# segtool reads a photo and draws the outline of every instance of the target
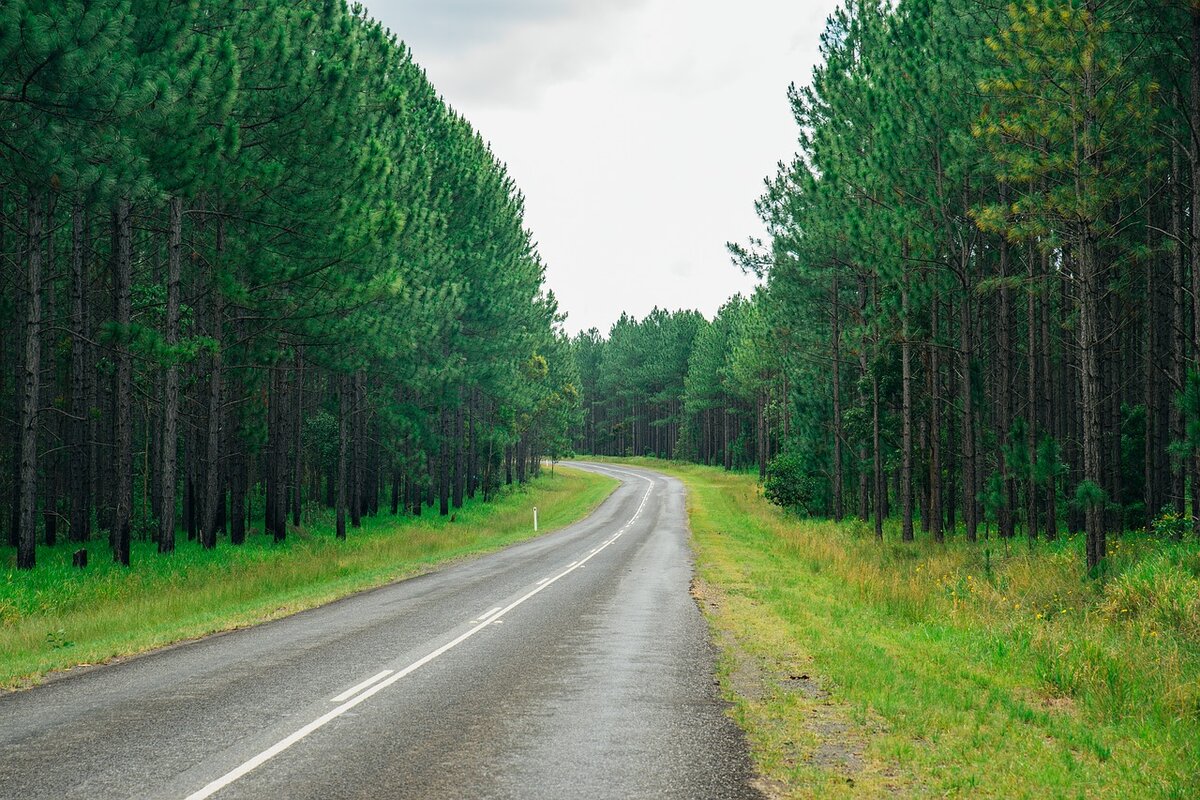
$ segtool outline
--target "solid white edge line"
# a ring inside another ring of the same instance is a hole
[[[379,673],[367,679],[336,696],[331,698],[330,702],[342,702],[360,691],[392,674],[393,670],[384,670]]]
[[[219,777],[195,792],[186,796],[185,800],[204,800],[234,782],[336,718],[450,650],[578,568],[602,551],[606,545],[534,588],[486,620],[472,627],[462,634],[423,657],[307,724],[232,770]],[[633,518],[636,519],[645,505],[654,486],[654,480],[637,475],[650,484]]]

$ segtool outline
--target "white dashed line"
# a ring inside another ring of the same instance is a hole
[[[485,618],[454,639],[397,672],[386,670],[356,686],[334,699],[349,697],[345,702],[314,720],[188,796],[185,800],[203,800],[213,795],[356,706],[462,643],[492,623],[503,623],[500,618],[584,564],[618,539],[640,515],[654,487],[653,479],[636,475],[650,483],[633,517],[612,537],[601,546],[579,561],[573,562],[556,575],[542,580],[532,589],[503,608],[493,609]]]
[[[392,674],[393,670],[384,670],[336,696],[331,698],[330,702],[342,702],[362,690],[374,684]]]

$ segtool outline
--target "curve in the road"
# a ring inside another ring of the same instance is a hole
[[[713,681],[713,652],[702,617],[688,593],[692,570],[681,484],[650,470],[581,463],[623,482],[592,516],[557,533],[266,625],[196,642],[0,698],[0,796],[5,797],[337,797],[631,797],[756,798],[743,738],[724,712]]]

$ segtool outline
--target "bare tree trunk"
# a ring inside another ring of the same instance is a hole
[[[1050,310],[1052,286],[1049,258],[1048,254],[1043,254],[1042,260],[1043,286],[1041,305],[1042,373],[1041,392],[1042,418],[1047,430],[1053,432],[1053,437],[1061,443],[1062,433],[1060,429],[1059,416],[1051,403],[1051,387],[1056,373],[1052,369],[1050,323]],[[1046,487],[1046,540],[1051,541],[1057,537],[1058,526],[1057,509],[1057,479],[1051,472]],[[1063,388],[1060,384],[1058,392],[1054,395],[1061,405]]]
[[[71,360],[72,402],[70,476],[71,486],[70,539],[75,542],[83,542],[89,538],[89,513],[87,488],[92,477],[84,473],[87,467],[88,415],[85,387],[86,347],[84,304],[85,293],[84,272],[84,227],[82,206],[77,202],[72,208],[71,285],[72,312],[71,317],[72,339]]]
[[[1028,284],[1026,304],[1027,328],[1026,415],[1026,445],[1028,456],[1029,473],[1026,477],[1026,533],[1030,541],[1038,539],[1038,524],[1037,503],[1038,489],[1036,479],[1038,416],[1037,387],[1038,383],[1037,364],[1038,353],[1037,342],[1038,321],[1037,306],[1037,297],[1031,288],[1035,285],[1034,264],[1034,254],[1031,250],[1028,256],[1027,273]]]
[[[962,481],[964,521],[967,539],[973,542],[977,540],[976,465],[972,369],[973,343],[970,292],[969,286],[964,286],[961,310],[960,329],[960,389],[963,403],[962,418]]]
[[[467,473],[467,496],[472,499],[476,496],[477,484],[477,477],[479,472],[478,463],[478,445],[476,439],[476,416],[477,412],[476,401],[476,390],[472,388],[468,408],[467,428],[468,446]],[[587,452],[593,452],[590,448]]]
[[[766,428],[767,401],[765,395],[765,390],[760,390],[756,398],[757,456],[759,478],[760,482],[766,479],[766,471],[768,442]]]
[[[292,520],[293,526],[299,528],[301,524],[303,471],[302,420],[304,412],[303,399],[304,377],[304,368],[302,350],[298,345],[295,356],[295,395],[292,419],[293,423],[293,474],[292,501]]]
[[[363,369],[355,370],[352,380],[353,400],[352,411],[353,435],[352,490],[350,504],[351,528],[360,528],[363,508],[364,468],[366,453],[364,430],[365,394]]]
[[[392,516],[396,516],[399,511],[401,484],[401,480],[399,470],[393,465],[391,470],[390,491],[390,512]]]
[[[234,445],[231,455],[230,473],[230,540],[232,544],[239,545],[245,543],[246,527],[246,507],[245,503],[248,481],[248,468],[244,441],[241,436],[235,436]],[[238,428],[240,433],[240,424]]]
[[[339,385],[339,420],[336,505],[336,537],[340,539],[346,539],[347,463],[348,437],[348,417],[352,413],[348,377],[342,376]],[[419,514],[419,500],[416,505]]]
[[[1196,213],[1200,206],[1200,5],[1193,4],[1190,9],[1191,52],[1190,57],[1190,91],[1189,112],[1191,136],[1191,146],[1189,152],[1191,183],[1190,212],[1190,255],[1193,325],[1193,350],[1194,368],[1200,371],[1200,213]],[[1191,485],[1193,533],[1200,537],[1200,451],[1189,458],[1192,477]]]
[[[131,319],[132,222],[130,200],[118,200],[116,215],[116,244],[115,273],[117,322],[120,330],[121,341],[118,347],[115,398],[117,408],[116,423],[116,488],[113,549],[115,562],[127,566],[130,562],[131,509],[132,499],[132,359],[128,338]]]
[[[218,510],[223,501],[220,478],[220,445],[222,422],[222,373],[223,359],[220,347],[221,303],[215,296],[213,302],[213,337],[219,341],[211,357],[208,393],[208,406],[206,440],[205,500],[200,533],[201,545],[207,550],[216,546],[216,533],[218,521]]]
[[[909,291],[906,278],[901,288],[902,321],[901,343],[902,393],[901,425],[902,429],[902,442],[900,486],[900,500],[902,516],[902,541],[914,541],[913,518],[913,493],[912,480],[913,458],[912,448],[913,442],[913,430],[911,348],[908,325],[909,305]],[[907,241],[903,249],[907,258]]]
[[[43,222],[39,200],[32,191],[27,196],[28,237],[26,287],[27,301],[23,374],[23,391],[20,440],[19,505],[17,568],[22,569],[33,569],[36,562],[37,439],[39,418],[41,352],[41,308],[42,256],[41,245]]]
[[[931,298],[930,333],[930,353],[929,357],[930,371],[930,462],[929,466],[930,508],[929,528],[934,541],[940,543],[944,541],[942,509],[941,438],[940,354],[938,341],[939,327],[939,301],[936,292]]]
[[[454,442],[453,449],[453,491],[452,502],[454,508],[461,508],[463,504],[465,487],[465,478],[463,436],[464,421],[463,400],[461,386],[457,393],[457,401],[453,426],[453,436]]]
[[[999,311],[997,323],[998,389],[998,411],[997,416],[999,439],[1004,446],[1012,445],[1011,432],[1013,420],[1013,348],[1012,335],[1014,326],[1011,293],[1005,282],[1009,276],[1011,261],[1010,247],[1006,238],[1001,236],[999,250],[999,275],[1001,282],[999,293]],[[1014,481],[1003,446],[1000,451],[999,462],[1003,496],[997,519],[1000,537],[1011,538],[1014,534]],[[1002,183],[1000,188],[1001,202],[1008,203],[1008,186]]]
[[[40,457],[43,487],[42,511],[43,519],[43,542],[48,547],[55,547],[57,542],[59,511],[59,490],[60,476],[58,448],[52,447]],[[43,325],[41,335],[45,338],[39,351],[46,354],[50,373],[49,380],[39,381],[40,398],[39,408],[51,408],[54,404],[54,396],[57,392],[57,359],[55,353],[54,331],[48,330]],[[42,269],[43,274],[54,275],[54,263],[53,206],[47,197],[44,221],[46,231]],[[45,281],[42,300],[44,306],[42,314],[53,320],[57,318],[53,281]],[[61,419],[57,413],[43,420],[42,425],[52,442],[62,438]]]
[[[159,510],[159,553],[173,552],[175,545],[176,464],[178,441],[179,368],[175,360],[175,354],[171,353],[165,380],[162,442],[161,491],[161,506]],[[171,349],[178,344],[180,329],[180,296],[182,221],[182,200],[178,197],[172,197],[169,202],[169,234],[166,312],[166,343]]]
[[[873,457],[874,495],[874,531],[877,539],[882,539],[883,535],[882,523],[885,512],[884,508],[886,487],[883,475],[881,447],[880,410],[878,376],[872,373],[871,379],[872,393],[872,435]]]
[[[225,220],[219,217],[217,222],[215,256],[216,262],[211,269],[209,284],[211,312],[210,335],[215,343],[211,357],[209,382],[206,447],[205,498],[200,537],[204,549],[215,548],[218,520],[218,511],[224,500],[222,488],[220,462],[220,448],[223,412],[222,403],[223,356],[223,302],[215,271],[222,266],[225,247]]]
[[[1097,245],[1090,231],[1084,231],[1079,259],[1080,297],[1080,314],[1079,331],[1081,354],[1081,392],[1083,424],[1084,479],[1097,488],[1103,487],[1102,437],[1101,422],[1102,408],[1100,362],[1098,260]],[[1087,536],[1087,567],[1090,573],[1097,569],[1106,553],[1105,540],[1104,507],[1103,502],[1092,502],[1085,507],[1085,525]]]
[[[1185,272],[1183,238],[1183,194],[1181,186],[1181,168],[1179,147],[1173,139],[1171,150],[1171,231],[1176,243],[1172,256],[1172,375],[1174,392],[1182,392],[1185,381],[1185,360],[1186,356],[1185,335],[1187,325],[1184,294]],[[1171,505],[1176,514],[1183,516],[1186,488],[1186,466],[1172,458],[1171,475]],[[1177,402],[1170,404],[1170,418],[1171,440],[1178,442],[1184,441],[1186,432],[1182,410]]]
[[[281,363],[272,368],[275,375],[276,395],[274,402],[277,407],[275,431],[275,438],[270,449],[276,462],[272,475],[274,503],[272,524],[275,542],[281,542],[286,539],[287,529],[286,483],[288,475],[287,458],[289,436],[286,423],[287,419],[286,413],[288,400],[287,383],[284,372],[285,368]]]
[[[843,517],[843,440],[841,397],[841,362],[839,286],[838,276],[835,271],[832,282],[831,299],[831,333],[832,343],[833,443],[833,474],[832,478],[833,500],[833,513],[835,521],[840,522]]]

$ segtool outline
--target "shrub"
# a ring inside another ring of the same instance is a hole
[[[817,494],[818,479],[810,473],[801,457],[794,453],[784,452],[774,458],[768,465],[764,488],[765,497],[772,503],[787,509],[810,514]]]

